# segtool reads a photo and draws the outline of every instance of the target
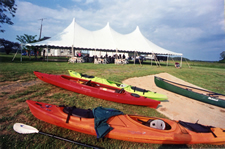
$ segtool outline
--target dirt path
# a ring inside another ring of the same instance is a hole
[[[20,90],[29,86],[30,86],[41,83],[42,81],[39,79],[35,79],[37,80],[34,80],[26,82],[19,82],[21,81],[13,82],[3,82],[4,84],[2,85],[1,83],[0,90],[2,92],[14,92],[18,90]],[[5,84],[7,85],[4,85]]]
[[[15,82],[11,81],[5,82],[0,83],[0,103],[1,101],[0,109],[4,108],[5,107],[10,103],[14,101],[15,100],[7,100],[9,96],[11,96],[15,94],[17,93],[15,92],[20,92],[21,90],[21,92],[27,88],[27,87],[32,86],[37,84],[42,83],[42,81],[38,79],[37,79],[35,80],[34,80],[26,82],[21,82],[19,81]],[[2,116],[0,113],[0,117]],[[19,103],[22,104],[24,103]],[[14,107],[9,107],[12,108]]]
[[[131,78],[123,81],[123,83],[131,85],[134,85],[152,91],[166,95],[167,95],[168,99],[168,101],[162,102],[161,103],[157,110],[159,112],[174,120],[181,120],[189,122],[197,122],[206,125],[211,125],[217,127],[225,128],[225,109],[198,101],[184,96],[180,95],[174,93],[163,89],[156,86],[154,82],[154,76],[162,77],[162,78],[179,83],[195,87],[198,87],[192,84],[191,84],[173,76],[167,73],[159,73],[161,74],[154,75],[150,75],[148,76]]]

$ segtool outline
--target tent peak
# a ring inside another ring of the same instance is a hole
[[[139,26],[138,27],[137,25],[135,30],[140,31]]]

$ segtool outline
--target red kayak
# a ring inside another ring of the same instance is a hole
[[[129,104],[136,105],[147,106],[151,108],[157,108],[158,104],[160,104],[160,101],[158,101],[141,96],[137,95],[139,94],[130,93],[126,91],[122,88],[122,89],[95,82],[90,80],[88,81],[84,79],[78,78],[73,77],[65,75],[57,75],[41,73],[36,71],[34,71],[34,73],[37,77],[43,81],[62,88],[82,94],[98,98],[115,102]]]

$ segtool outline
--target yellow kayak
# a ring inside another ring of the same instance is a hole
[[[97,77],[84,74],[79,73],[71,70],[68,70],[69,74],[73,77],[80,78],[88,80],[92,80],[92,81],[104,84],[111,86],[120,88],[124,88],[124,90],[128,92],[137,94],[141,96],[142,96],[156,100],[160,101],[167,100],[167,96],[165,95],[154,92],[144,89],[138,87],[125,84],[120,83],[113,81],[112,81],[102,78]]]

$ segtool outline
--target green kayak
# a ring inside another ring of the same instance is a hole
[[[155,76],[154,80],[156,85],[159,87],[175,93],[191,98],[196,100],[210,104],[224,108],[225,108],[225,95],[217,93],[203,89],[189,86],[181,84],[174,82],[158,77]]]
[[[167,96],[165,95],[160,94],[155,92],[151,92],[151,91],[136,87],[137,86],[133,86],[116,82],[107,80],[107,79],[97,77],[79,73],[71,70],[68,70],[69,74],[73,77],[85,79],[104,84],[111,86],[117,87],[120,88],[124,88],[124,90],[128,91],[126,92],[134,93],[138,94],[138,95],[146,97],[152,99],[160,101],[165,100],[167,100]]]

